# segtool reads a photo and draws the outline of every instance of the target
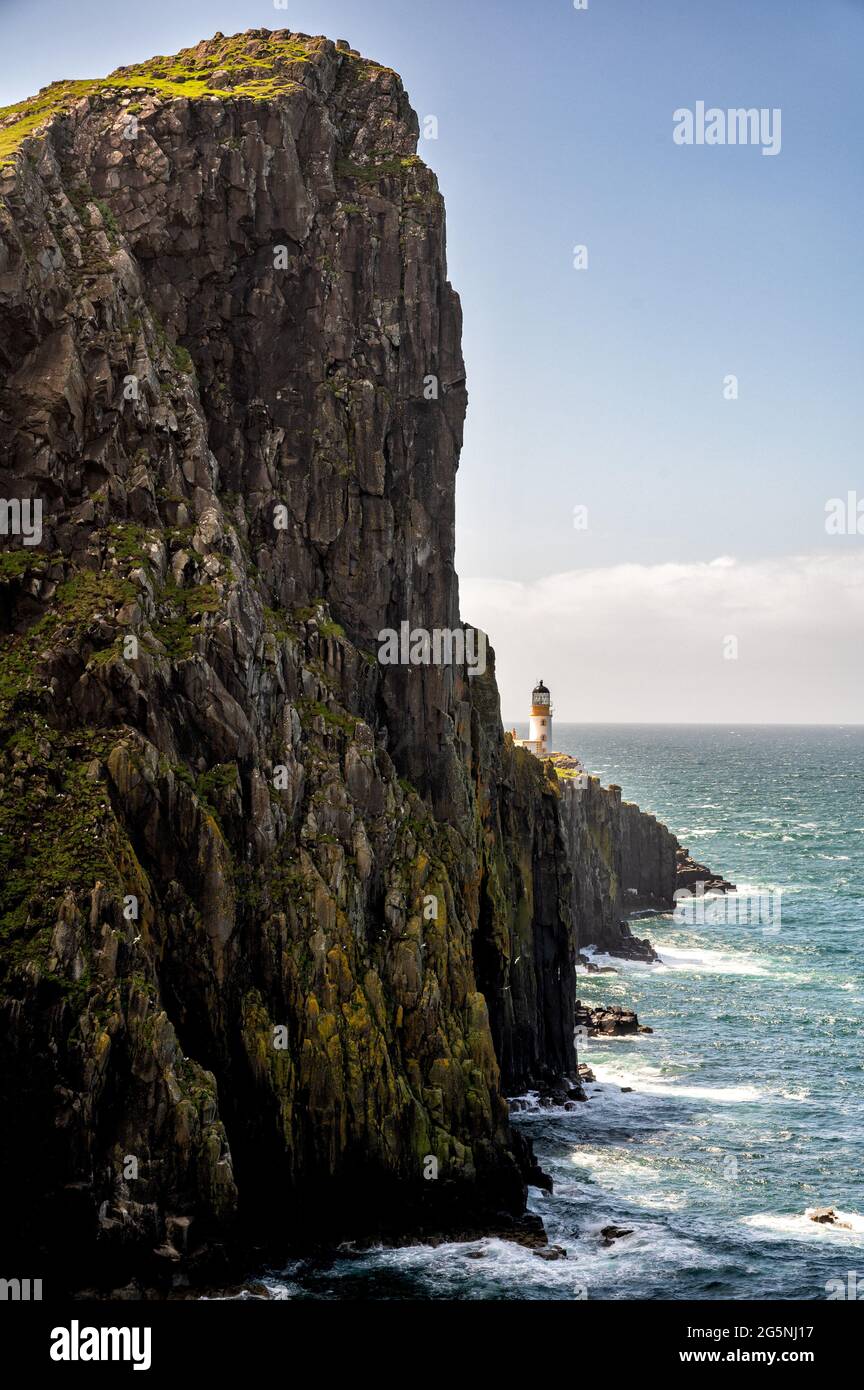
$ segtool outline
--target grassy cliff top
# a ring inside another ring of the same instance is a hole
[[[54,116],[71,108],[80,98],[112,89],[150,92],[167,96],[192,98],[234,96],[263,100],[292,88],[303,73],[298,65],[309,63],[325,50],[329,40],[281,30],[256,29],[229,37],[219,34],[175,55],[154,57],[142,63],[119,68],[106,78],[57,81],[23,102],[0,108],[0,161],[8,158],[26,137],[33,134]],[[363,59],[340,43],[341,50],[365,71],[381,71],[380,66]]]

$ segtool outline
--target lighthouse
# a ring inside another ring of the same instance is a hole
[[[534,745],[533,749],[539,757],[547,757],[551,744],[551,723],[552,713],[550,692],[541,679],[537,683],[532,693],[532,699],[528,741],[528,745]]]
[[[516,738],[514,729],[513,736],[516,746],[527,749],[539,758],[548,758],[551,745],[552,708],[550,692],[541,679],[537,683],[532,693],[528,738],[524,740]]]

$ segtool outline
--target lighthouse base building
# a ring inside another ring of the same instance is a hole
[[[515,745],[526,749],[539,758],[548,758],[552,745],[551,741],[552,709],[550,693],[541,678],[533,690],[529,727],[529,735],[527,739],[516,738],[515,729],[512,734]]]

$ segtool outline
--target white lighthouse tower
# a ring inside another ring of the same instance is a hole
[[[514,729],[513,736],[515,745],[526,749],[539,758],[545,758],[549,756],[551,745],[552,709],[550,692],[541,679],[537,683],[532,693],[532,698],[529,727],[529,737],[525,740],[516,738]]]
[[[533,689],[528,742],[537,756],[545,758],[548,754],[551,747],[551,734],[552,712],[550,692],[541,679]]]

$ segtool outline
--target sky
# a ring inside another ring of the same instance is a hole
[[[149,0],[144,6],[77,0],[74,6],[0,0],[0,105],[22,99],[56,78],[90,76],[212,36],[265,25],[339,38],[400,72],[418,115],[437,117],[438,139],[421,140],[421,154],[438,175],[448,208],[448,273],[463,302],[469,409],[457,497],[457,553],[464,619],[490,633],[507,722],[524,719],[532,683],[542,674],[565,721],[706,722],[863,722],[864,535],[826,532],[826,504],[851,492],[864,503],[864,272],[862,268],[864,0],[591,0],[579,11],[570,0],[297,0],[278,10],[270,0]],[[723,110],[741,107],[781,111],[779,154],[766,156],[759,145],[677,145],[673,113],[700,103]],[[576,269],[575,247],[587,248],[587,267]]]

